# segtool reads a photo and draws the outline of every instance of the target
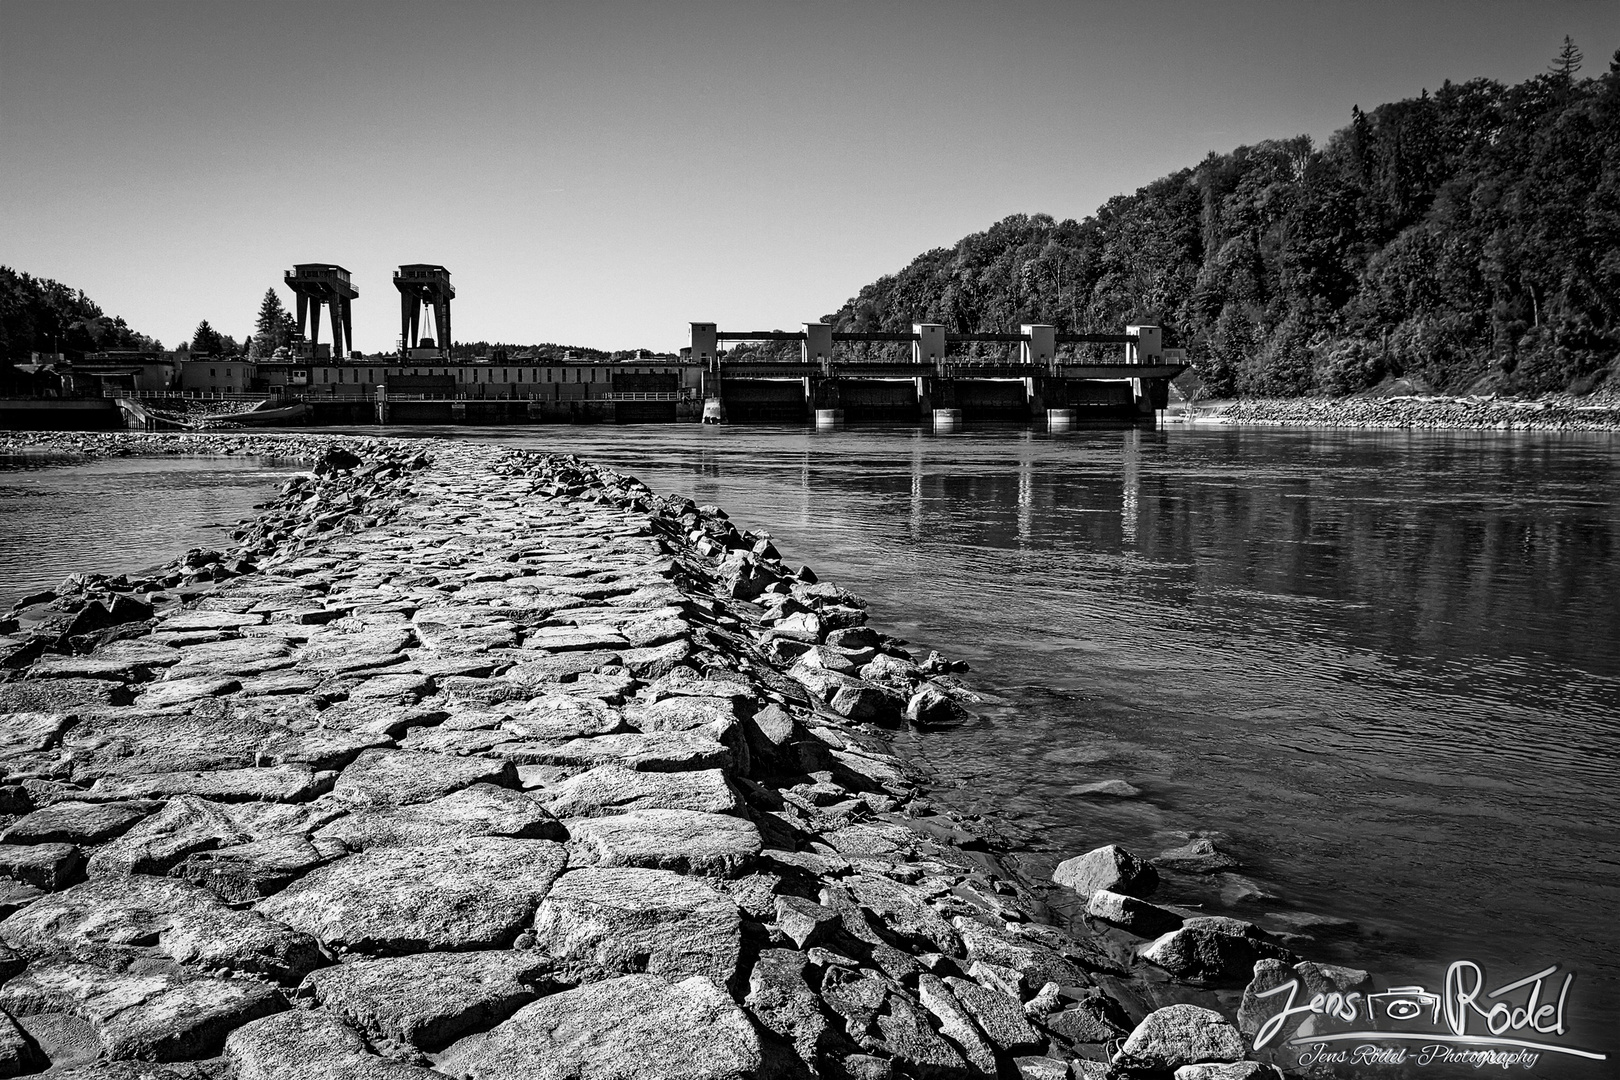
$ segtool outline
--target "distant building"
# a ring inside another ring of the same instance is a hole
[[[167,392],[178,388],[178,365],[173,353],[133,350],[111,350],[87,355],[81,360],[73,361],[64,368],[64,389],[71,393],[90,396],[119,392]]]
[[[241,357],[196,356],[180,362],[179,389],[187,392],[240,394],[252,392],[255,388],[255,365]]]

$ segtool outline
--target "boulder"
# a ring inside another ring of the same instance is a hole
[[[913,951],[938,953],[953,957],[962,956],[963,949],[960,937],[948,922],[928,904],[923,893],[885,877],[873,874],[858,874],[843,882],[858,903],[877,918],[886,932],[903,947]]]
[[[478,836],[431,845],[374,848],[322,866],[257,906],[256,911],[316,937],[335,952],[394,954],[430,950],[459,950],[508,945],[527,922],[567,862],[563,847],[550,841]]]
[[[171,799],[160,811],[141,820],[121,836],[95,851],[88,860],[87,867],[91,875],[165,874],[194,852],[242,843],[251,839],[221,807],[197,796],[183,795]]]
[[[137,971],[111,971],[75,961],[55,961],[35,965],[0,988],[0,1008],[13,1015],[65,1014],[88,1022],[107,1058],[170,1061],[217,1055],[231,1029],[286,1007],[278,991],[261,981],[206,977],[171,965],[147,965]]]
[[[925,683],[910,696],[905,708],[905,718],[909,724],[921,727],[936,727],[958,724],[972,719],[972,714],[936,685],[932,683]]]
[[[721,770],[715,769],[671,773],[634,771],[615,764],[604,764],[549,786],[540,796],[557,817],[596,817],[641,809],[666,809],[728,814],[738,813],[742,804]]]
[[[539,951],[474,951],[445,953],[424,953],[397,958],[363,959],[314,971],[306,978],[299,991],[372,1039],[435,1050],[469,1031],[494,1025],[539,996],[540,989],[547,985],[551,958]]]
[[[313,843],[306,837],[294,834],[284,834],[229,847],[191,854],[178,868],[178,875],[210,890],[228,902],[235,904],[251,903],[275,893],[311,869],[345,853],[341,845],[334,843]]]
[[[628,730],[625,718],[615,709],[598,700],[559,694],[550,694],[507,708],[508,718],[501,727],[520,738],[564,740],[622,732]]]
[[[990,1041],[1005,1054],[1014,1054],[1039,1051],[1044,1041],[1027,1020],[1019,999],[956,976],[946,976],[944,981],[956,999],[971,1016]]]
[[[697,975],[674,983],[655,975],[639,974],[593,983],[535,1001],[492,1030],[460,1040],[438,1059],[437,1069],[459,1080],[503,1080],[523,1076],[567,1078],[571,1080],[740,1080],[757,1075],[763,1063],[760,1042],[745,1013],[714,982]]]
[[[1248,981],[1258,960],[1269,958],[1292,962],[1297,959],[1285,949],[1261,940],[1216,930],[1184,926],[1180,929],[1168,932],[1140,949],[1138,955],[1168,972],[1179,981],[1198,986],[1240,986]]]
[[[763,949],[751,971],[744,1006],[760,1025],[792,1045],[801,1063],[812,1068],[818,1066],[822,1046],[827,1034],[828,1025],[817,998],[811,990],[806,977],[807,959],[803,953],[786,949]]]
[[[238,1028],[225,1039],[225,1059],[230,1063],[235,1080],[442,1080],[442,1073],[373,1055],[361,1035],[325,1012],[297,1010],[263,1018]]]
[[[1088,897],[1099,889],[1141,898],[1150,895],[1157,886],[1158,876],[1154,867],[1117,845],[1108,845],[1062,862],[1054,871],[1051,880]]]
[[[544,741],[499,743],[490,751],[519,764],[546,764],[589,768],[613,762],[636,771],[671,772],[732,767],[734,757],[730,749],[707,734],[696,732],[656,732],[647,734],[620,734],[574,739],[566,742]]]
[[[1176,1004],[1157,1010],[1146,1017],[1130,1034],[1111,1061],[1117,1067],[1168,1072],[1185,1065],[1209,1062],[1235,1062],[1244,1058],[1245,1050],[1242,1038],[1237,1029],[1214,1010],[1188,1004]]]
[[[1171,910],[1122,894],[1100,889],[1091,894],[1086,906],[1086,914],[1121,927],[1143,937],[1155,937],[1181,927],[1183,918]]]
[[[994,1075],[997,1070],[995,1051],[983,1038],[969,1013],[957,999],[947,984],[936,976],[923,971],[919,976],[918,1001],[938,1020],[940,1033],[950,1040],[962,1053],[973,1068],[986,1075]]]
[[[568,981],[589,981],[616,975],[646,972],[674,980],[691,975],[703,975],[724,987],[736,978],[741,946],[741,917],[735,901],[702,883],[668,871],[626,867],[592,867],[566,872],[556,881],[539,908],[534,921],[535,947],[558,964],[558,975]]]
[[[53,891],[63,888],[76,878],[84,865],[83,856],[75,845],[61,843],[39,843],[35,844],[0,844],[0,876],[48,891]]]
[[[105,776],[97,779],[86,794],[86,799],[118,801],[164,799],[179,795],[193,795],[216,802],[268,801],[277,802],[298,802],[310,799],[330,788],[334,777],[303,764],[281,765],[204,771]]]
[[[319,828],[316,837],[330,840],[356,851],[374,847],[431,844],[457,837],[494,836],[563,841],[567,836],[559,821],[533,800],[514,790],[484,783],[477,783],[432,801],[382,809],[358,811]]]
[[[516,772],[509,762],[452,755],[381,749],[362,751],[338,778],[332,790],[333,795],[353,805],[364,807],[384,807],[429,802],[476,783],[492,783],[509,787],[516,787]]]
[[[582,864],[610,867],[625,866],[673,870],[677,872],[729,876],[749,870],[763,848],[760,835],[753,822],[737,817],[684,810],[644,809],[607,817],[567,820],[571,851]]]
[[[39,900],[0,923],[0,941],[25,956],[37,959],[61,953],[87,963],[116,966],[155,956],[205,970],[249,972],[284,981],[295,981],[323,961],[312,938],[253,912],[228,908],[214,893],[185,881],[139,875],[127,878],[96,878]]]
[[[114,839],[159,808],[163,804],[146,801],[95,803],[76,801],[63,801],[34,811],[12,823],[0,836],[0,843],[15,844],[65,843],[70,844],[98,843]]]

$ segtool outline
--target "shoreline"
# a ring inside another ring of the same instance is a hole
[[[668,848],[694,839],[677,829],[648,854],[647,837],[603,834],[588,816],[576,831],[560,811],[568,872],[627,867],[681,877],[730,898],[739,909],[738,964],[718,981],[756,1028],[758,1050],[743,1036],[729,1051],[824,1075],[984,1074],[1000,1067],[1006,1076],[1103,1076],[1114,1054],[1131,1051],[1121,1064],[1168,1076],[1173,1068],[1203,1062],[1232,1066],[1211,1076],[1251,1076],[1234,1062],[1249,1052],[1230,1020],[1259,960],[1301,965],[1300,976],[1327,986],[1366,987],[1367,973],[1308,963],[1249,924],[1146,901],[1157,875],[1136,857],[1103,847],[1061,867],[1059,883],[1075,892],[1076,904],[1110,929],[1071,937],[1046,924],[1050,915],[1030,890],[950,811],[941,812],[883,736],[909,710],[946,723],[972,696],[959,690],[942,658],[911,658],[881,633],[865,629],[864,605],[813,573],[789,570],[766,538],[737,532],[718,508],[658,496],[627,476],[573,460],[479,445],[323,435],[129,435],[92,438],[80,451],[93,455],[155,448],[170,453],[181,443],[326,462],[325,472],[306,482],[291,481],[253,524],[238,530],[242,547],[213,560],[176,559],[158,590],[183,590],[154,605],[143,634],[127,623],[61,661],[46,657],[47,676],[0,682],[0,699],[8,688],[106,680],[106,668],[84,679],[110,651],[123,683],[142,696],[170,682],[224,678],[236,669],[154,678],[152,646],[183,652],[258,638],[279,641],[295,659],[256,676],[302,670],[309,648],[318,648],[328,628],[359,619],[347,632],[363,645],[391,627],[439,624],[421,619],[422,599],[381,599],[344,608],[334,601],[332,550],[351,548],[365,536],[420,535],[428,523],[495,522],[494,534],[514,541],[521,518],[563,538],[578,567],[608,565],[635,553],[641,563],[619,577],[667,623],[644,643],[620,633],[618,640],[579,640],[642,608],[615,609],[612,595],[523,612],[514,640],[491,644],[477,623],[447,632],[435,648],[417,628],[416,651],[404,646],[375,658],[386,662],[337,672],[342,694],[314,710],[289,707],[289,691],[270,691],[272,722],[305,742],[336,729],[375,741],[334,769],[340,758],[315,761],[259,754],[252,765],[223,769],[234,783],[266,782],[265,771],[304,764],[318,793],[277,804],[307,807],[331,798],[370,750],[487,759],[502,744],[478,733],[512,729],[489,716],[513,697],[511,672],[539,662],[546,699],[566,697],[575,742],[506,752],[536,757],[495,788],[533,792],[577,783],[578,776],[627,763],[640,776],[689,776],[715,764],[741,803],[726,810],[754,823],[760,850],[691,851],[671,860]],[[154,773],[69,769],[25,792],[34,812],[83,797],[109,778],[135,786],[115,792],[149,801],[209,800],[196,792],[152,789]],[[443,1065],[439,1050],[389,1041],[320,994],[317,962],[298,984],[279,984],[287,1005],[321,1001],[316,1015],[337,1012],[340,1026],[360,1027],[367,1054],[383,1053],[402,1064]],[[604,762],[589,740],[691,734],[703,729],[714,746],[694,758],[648,766],[623,757]],[[1216,1007],[1205,1020],[1230,1038],[1217,1050],[1171,1047],[1164,1030],[1166,1008]],[[259,622],[210,616],[234,597],[325,583],[299,607],[272,607]],[[472,577],[488,586],[544,575],[563,551],[535,553],[515,544],[506,558],[521,574],[493,568]],[[634,978],[598,957],[537,999],[580,993],[607,977]],[[322,936],[318,918],[306,930],[326,953],[360,957],[355,963],[395,963],[340,935]],[[406,705],[370,691],[407,675],[429,693]],[[1218,874],[1223,855],[1211,847],[1191,845],[1181,866]],[[233,1034],[223,1047],[236,1066],[275,1059]],[[22,952],[37,965],[74,954],[74,942]],[[623,718],[653,711],[686,712],[691,702],[709,702],[693,715],[631,724]],[[556,916],[569,933],[603,916],[570,909]],[[591,549],[585,523],[604,522],[610,550]],[[245,691],[215,689],[189,702],[233,702]],[[275,1030],[286,1012],[248,1021],[240,1029]],[[599,709],[617,710],[620,729],[603,729]],[[181,866],[224,861],[193,850]],[[363,859],[372,848],[351,848],[336,861]],[[339,800],[346,816],[377,811]],[[334,451],[353,450],[356,461],[342,468]],[[56,732],[57,749],[83,724]],[[398,819],[418,802],[382,810]],[[474,784],[441,795],[434,803],[451,801]],[[357,693],[375,705],[350,709]],[[463,1038],[486,1037],[510,1020]],[[995,1031],[983,1008],[1006,1022]],[[575,715],[581,700],[603,702]],[[1030,1043],[1014,1014],[1039,1038]],[[365,713],[366,723],[354,727],[349,714]],[[91,707],[117,714],[131,705]],[[102,844],[88,858],[107,862]]]
[[[1620,399],[1609,393],[1586,400],[1562,396],[1539,399],[1427,396],[1372,398],[1239,399],[1193,406],[1192,416],[1178,409],[1165,410],[1166,425],[1237,425],[1341,428],[1367,430],[1461,430],[1539,432],[1620,432]]]

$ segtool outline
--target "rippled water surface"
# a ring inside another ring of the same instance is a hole
[[[973,664],[970,681],[987,696],[981,723],[945,732],[903,736],[905,749],[939,771],[944,799],[1028,831],[1038,849],[1023,856],[1029,873],[1043,876],[1058,859],[1112,841],[1151,855],[1198,832],[1217,836],[1244,861],[1240,879],[1170,878],[1163,893],[1252,919],[1305,911],[1354,921],[1354,933],[1299,946],[1310,957],[1355,962],[1385,979],[1437,984],[1452,959],[1483,963],[1494,986],[1560,962],[1580,972],[1570,1006],[1589,1042],[1612,1043],[1620,1012],[1620,777],[1620,441],[1604,436],[1225,429],[1047,434],[681,427],[417,430],[578,453],[628,470],[656,488],[724,506],[741,527],[769,529],[785,554],[867,597],[876,625]],[[160,534],[156,513],[128,508],[113,529],[99,515],[127,503],[101,471],[149,467],[129,460],[56,473],[61,490],[17,491],[45,474],[3,474],[6,567],[31,550],[50,560],[46,583],[85,565],[103,565],[94,537]],[[247,463],[188,463],[153,478],[174,505],[207,498],[220,508],[187,521],[234,520],[254,498],[236,494],[271,478]],[[1138,799],[1098,801],[1072,789],[1111,778],[1142,789]],[[16,515],[31,499],[50,499],[62,517]],[[201,540],[176,534],[153,561]],[[71,511],[70,487],[95,504]]]
[[[1355,935],[1299,947],[1310,956],[1354,962],[1384,977],[1437,985],[1451,960],[1468,957],[1505,982],[1559,961],[1579,971],[1571,1002],[1589,1035],[1620,1029],[1620,776],[1620,441],[1606,436],[1219,429],[1065,434],[871,432],[682,427],[546,429],[508,437],[527,446],[578,453],[631,471],[656,488],[724,506],[739,526],[769,529],[784,553],[868,598],[875,624],[972,664],[971,683],[989,696],[981,724],[906,739],[907,749],[936,767],[956,806],[1017,821],[1049,850],[1026,855],[1026,870],[1043,876],[1058,859],[1114,840],[1150,855],[1199,831],[1220,837],[1244,861],[1243,882],[1168,881],[1169,895],[1244,916],[1304,911],[1355,921]],[[1143,790],[1140,799],[1103,801],[1073,795],[1073,787],[1117,777]]]
[[[70,466],[60,458],[35,455],[0,459],[0,611],[26,594],[54,586],[72,572],[136,573],[196,547],[217,547],[229,542],[229,530],[239,519],[252,515],[252,505],[272,495],[274,483],[297,469],[296,465],[250,458],[210,457],[115,458]]]

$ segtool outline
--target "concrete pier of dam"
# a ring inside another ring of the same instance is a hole
[[[463,443],[290,435],[76,436],[80,453],[250,452],[310,462],[220,551],[195,551],[139,579],[77,575],[0,620],[0,808],[0,1064],[12,1073],[160,1078],[447,1077],[1256,1077],[1254,1001],[1232,1020],[1236,992],[1259,976],[1361,986],[1367,974],[1305,963],[1249,924],[1150,903],[1155,868],[1112,845],[1063,862],[1054,889],[1098,921],[1065,929],[980,836],[934,802],[888,741],[896,726],[969,722],[975,697],[937,653],[921,658],[870,624],[859,598],[783,561],[768,535],[739,531],[720,508],[657,495],[632,478],[573,459]],[[1220,865],[1215,851],[1186,851],[1161,866]]]

